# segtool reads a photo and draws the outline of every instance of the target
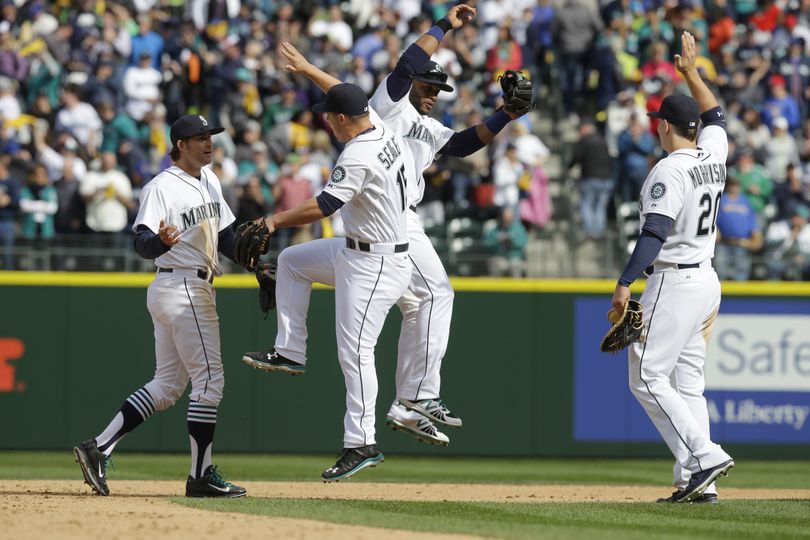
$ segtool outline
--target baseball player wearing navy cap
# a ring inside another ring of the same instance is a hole
[[[321,478],[328,482],[344,479],[367,467],[374,467],[385,458],[376,443],[375,420],[377,389],[374,349],[388,311],[406,290],[412,271],[406,225],[407,198],[406,189],[418,177],[415,161],[399,135],[384,123],[369,104],[365,93],[356,85],[344,83],[330,87],[323,102],[314,106],[313,111],[323,112],[338,141],[345,143],[322,193],[297,207],[265,218],[269,230],[312,223],[340,210],[347,236],[343,239],[319,239],[293,247],[310,254],[304,266],[292,265],[287,256],[293,248],[284,249],[278,258],[276,292],[278,331],[274,348],[244,355],[242,360],[253,367],[270,371],[302,372],[306,361],[306,321],[312,278],[301,279],[301,275],[330,275],[328,281],[335,286],[336,333],[338,356],[346,386],[346,413],[344,419],[343,451],[335,464],[322,473]]]
[[[732,458],[718,445],[711,440],[709,418],[704,395],[704,365],[708,342],[720,303],[720,284],[711,263],[714,252],[718,208],[725,183],[728,142],[723,111],[695,68],[696,50],[694,37],[685,31],[682,35],[682,54],[675,56],[676,67],[686,80],[692,96],[672,95],[664,99],[659,110],[648,114],[661,120],[657,128],[662,147],[669,154],[649,172],[640,195],[641,235],[614,291],[612,305],[621,316],[630,294],[629,285],[643,272],[649,276],[640,301],[644,308],[646,339],[631,345],[629,351],[629,387],[649,416],[676,459],[674,484],[677,491],[658,502],[717,503],[714,481],[727,473],[734,465]]]
[[[222,132],[224,128],[212,126],[203,116],[182,116],[172,126],[170,132],[174,165],[161,172],[144,187],[141,196],[141,206],[134,225],[136,252],[144,258],[154,260],[158,271],[147,292],[147,306],[153,320],[155,341],[155,374],[153,379],[130,395],[105,429],[97,436],[73,448],[87,484],[99,495],[109,495],[106,474],[108,460],[118,442],[154,414],[173,405],[191,381],[187,419],[192,461],[186,484],[186,497],[243,497],[246,493],[245,489],[225,481],[212,463],[211,457],[218,406],[223,396],[224,374],[221,358],[219,325],[213,285],[214,277],[222,275],[218,251],[233,260],[234,233],[230,226],[236,218],[223,198],[219,178],[205,166],[211,162],[212,146],[211,135]]]
[[[439,65],[429,59],[446,32],[467,23],[477,11],[464,4],[449,9],[448,15],[404,52],[395,69],[376,90],[369,103],[402,137],[415,159],[420,172],[417,181],[406,185],[409,255],[413,268],[409,290],[397,303],[403,315],[399,344],[396,382],[398,394],[385,419],[388,425],[429,444],[448,445],[449,437],[436,429],[434,422],[453,427],[462,427],[462,420],[450,411],[440,397],[440,367],[448,342],[453,299],[453,291],[440,259],[425,232],[415,208],[424,194],[424,183],[421,174],[432,162],[438,153],[457,156],[470,155],[489,143],[508,122],[520,115],[501,109],[483,123],[457,133],[428,116],[440,91],[451,91],[446,74]],[[286,259],[295,269],[295,279],[306,284],[317,282],[333,284],[333,274],[322,270],[341,248],[339,239],[320,240],[323,249],[316,251],[300,245],[285,249]],[[341,82],[313,65],[289,43],[283,43],[281,50],[288,62],[287,70],[305,75],[326,92]],[[306,328],[290,326],[280,319],[276,350],[282,342],[296,351],[297,364],[272,370],[303,374],[305,368],[305,344]],[[309,295],[296,297],[299,303],[308,303]],[[319,271],[305,271],[316,265]]]

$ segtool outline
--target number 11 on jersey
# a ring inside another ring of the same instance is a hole
[[[399,186],[402,204],[402,211],[404,212],[406,207],[405,196],[406,191],[407,187],[407,180],[405,174],[405,165],[403,164],[400,168],[397,174],[397,179],[396,181]]]

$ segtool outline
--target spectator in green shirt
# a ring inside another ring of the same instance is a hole
[[[122,140],[128,140],[133,142],[137,142],[139,138],[139,134],[137,126],[134,120],[125,114],[117,113],[114,103],[104,101],[99,106],[99,110],[100,116],[103,122],[103,140],[100,149],[100,153],[109,152],[117,153],[120,144]]]
[[[743,192],[748,199],[757,216],[761,227],[763,223],[763,217],[764,209],[770,200],[774,189],[774,184],[768,172],[765,168],[754,161],[753,155],[750,149],[742,149],[739,154],[735,167],[729,172],[729,176],[735,176],[739,181]]]
[[[490,275],[497,276],[511,275],[513,277],[523,277],[525,262],[525,248],[528,242],[527,233],[521,221],[515,218],[513,207],[503,207],[499,224],[484,233],[483,245],[494,252],[494,256],[489,258],[488,265]]]

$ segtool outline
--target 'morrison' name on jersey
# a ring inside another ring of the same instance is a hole
[[[220,218],[221,216],[220,202],[209,202],[202,205],[192,208],[181,214],[183,230],[189,229],[202,221],[213,217]]]
[[[435,139],[433,135],[427,127],[416,121],[411,124],[408,133],[403,137],[419,140],[429,144],[431,148],[435,148]]]
[[[391,165],[397,160],[401,153],[400,149],[394,138],[389,138],[386,142],[382,152],[378,153],[378,158],[385,167],[386,170],[390,169]]]
[[[726,178],[726,169],[725,164],[715,163],[703,165],[697,165],[687,170],[687,172],[692,181],[694,189],[701,185],[712,184],[725,184]]]

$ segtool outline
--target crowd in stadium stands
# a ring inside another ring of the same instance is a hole
[[[323,120],[308,110],[322,94],[305,80],[286,72],[278,44],[289,40],[316,65],[370,93],[392,69],[401,53],[454,3],[437,0],[300,0],[1,0],[0,31],[0,269],[13,265],[7,247],[89,233],[124,235],[137,211],[139,192],[154,174],[169,164],[168,126],[182,114],[199,112],[228,129],[215,139],[214,169],[240,222],[293,206],[321,191],[339,149]],[[730,142],[727,191],[716,219],[719,232],[716,266],[724,279],[749,279],[754,253],[767,263],[768,279],[810,279],[810,118],[810,0],[469,0],[479,12],[474,24],[448,35],[434,57],[450,75],[453,93],[441,93],[436,115],[447,125],[459,130],[478,123],[499,106],[498,74],[509,68],[529,71],[540,99],[538,110],[507,128],[494,144],[466,159],[444,158],[425,172],[427,190],[420,210],[427,223],[440,224],[459,216],[490,223],[481,234],[481,244],[495,253],[488,267],[493,274],[522,275],[528,231],[541,229],[554,219],[545,164],[563,125],[579,131],[561,175],[578,164],[582,237],[602,239],[620,203],[635,201],[651,164],[660,155],[654,121],[646,117],[670,92],[686,91],[672,63],[684,29],[695,35],[700,47],[699,68],[726,109]],[[318,236],[340,234],[340,221],[324,221],[315,227],[294,230],[279,239],[280,246]],[[552,114],[557,102],[562,113],[544,144],[534,132],[540,114]]]

